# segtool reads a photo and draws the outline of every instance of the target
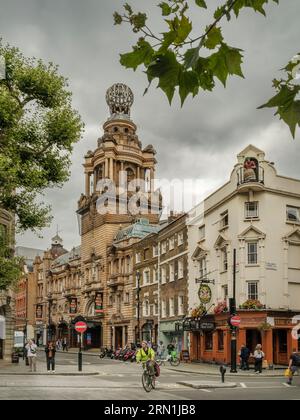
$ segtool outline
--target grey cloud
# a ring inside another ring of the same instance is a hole
[[[231,78],[226,89],[219,85],[213,93],[202,93],[194,99],[189,98],[182,110],[177,98],[171,108],[163,93],[154,86],[144,98],[143,93],[147,80],[140,71],[134,72],[122,68],[119,63],[119,54],[130,50],[136,39],[127,27],[113,27],[112,20],[113,11],[121,9],[124,0],[89,0],[85,1],[75,0],[0,0],[0,35],[8,42],[21,48],[25,55],[33,55],[59,64],[61,72],[69,78],[70,88],[74,94],[74,105],[80,112],[86,124],[86,132],[84,138],[74,149],[71,180],[60,190],[53,190],[47,194],[46,199],[53,207],[54,222],[50,229],[45,229],[43,241],[27,233],[19,240],[20,244],[46,248],[59,223],[67,248],[71,247],[79,242],[77,223],[75,212],[77,200],[83,189],[83,157],[87,150],[96,148],[97,139],[101,134],[101,126],[109,114],[105,99],[106,88],[119,80],[131,86],[135,94],[135,101],[132,111],[132,117],[138,126],[140,138],[144,145],[152,143],[157,150],[158,168],[157,175],[161,177],[180,178],[202,178],[206,185],[215,187],[228,179],[237,153],[250,142],[265,150],[269,159],[274,160],[280,173],[299,178],[300,135],[293,141],[286,126],[274,119],[272,110],[259,111],[255,109],[273,94],[271,80],[280,75],[279,69],[298,51],[299,35],[299,0],[289,0],[288,5],[283,0],[280,6],[270,3],[267,18],[249,11],[244,11],[239,19],[223,25],[224,36],[230,45],[244,49],[244,69],[245,79]],[[156,30],[163,30],[155,5],[158,1],[134,0],[128,2],[138,9],[151,12],[149,23]],[[209,12],[201,16],[200,9],[195,7],[193,13],[199,15],[199,27],[208,23]],[[217,6],[224,2],[211,0],[211,4]]]

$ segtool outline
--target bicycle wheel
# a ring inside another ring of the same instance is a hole
[[[170,364],[175,367],[180,365],[180,359],[178,357],[174,357],[170,359]]]
[[[152,382],[152,377],[145,371],[142,376],[142,384],[145,391],[149,393],[153,389]]]
[[[155,376],[152,376],[151,379],[151,383],[152,389],[155,389],[156,384],[156,380]]]

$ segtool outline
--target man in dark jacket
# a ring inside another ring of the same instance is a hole
[[[294,349],[292,354],[290,357],[289,365],[289,369],[291,373],[287,383],[290,385],[292,385],[293,378],[296,372],[300,373],[300,353],[298,353],[296,349]]]
[[[51,368],[52,370],[52,372],[55,373],[55,358],[56,348],[54,343],[52,342],[48,342],[47,347],[46,345],[45,349],[47,364],[47,369],[48,373],[51,373]]]
[[[242,370],[249,370],[249,358],[251,353],[249,349],[247,348],[245,344],[243,344],[240,351],[241,367]]]

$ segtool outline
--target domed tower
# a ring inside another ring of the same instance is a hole
[[[151,144],[144,148],[137,134],[137,127],[131,119],[131,110],[134,100],[134,96],[130,88],[123,84],[116,84],[109,88],[106,94],[106,100],[109,107],[110,114],[107,120],[103,125],[103,136],[98,139],[97,148],[93,151],[86,153],[84,166],[85,178],[85,191],[80,198],[77,212],[80,217],[82,268],[82,280],[83,296],[81,308],[81,313],[96,327],[101,329],[101,346],[109,345],[110,327],[108,313],[108,254],[119,228],[128,226],[137,219],[148,219],[151,224],[158,224],[161,206],[156,193],[154,203],[151,199],[154,189],[154,178],[156,161],[155,157],[156,152]],[[103,312],[97,315],[93,314],[94,303],[100,296],[103,303]]]
[[[115,84],[107,90],[106,99],[110,112],[110,116],[103,126],[104,134],[98,141],[98,147],[94,152],[89,151],[85,157],[85,193],[81,197],[79,203],[79,213],[83,214],[95,204],[99,197],[110,189],[115,189],[116,201],[113,209],[111,205],[99,213],[120,215],[124,219],[125,215],[129,217],[128,221],[140,214],[147,218],[154,223],[158,221],[160,206],[157,202],[157,196],[153,195],[156,159],[155,158],[156,152],[151,144],[142,149],[142,144],[137,135],[137,128],[130,116],[131,110],[134,100],[134,96],[130,88],[123,84]],[[136,197],[137,206],[134,205],[132,196]],[[141,200],[142,204],[140,212],[137,208]],[[111,191],[105,195],[111,199]],[[152,196],[152,203],[149,202]],[[130,206],[127,205],[130,200]]]

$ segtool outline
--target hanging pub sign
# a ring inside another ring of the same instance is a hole
[[[96,293],[95,300],[95,314],[102,314],[104,312],[103,309],[103,293]]]
[[[198,294],[200,301],[203,304],[207,304],[211,301],[212,297],[212,292],[209,286],[207,285],[201,285],[199,289]]]
[[[36,319],[40,320],[41,319],[43,318],[43,305],[37,305],[36,308]]]
[[[77,299],[75,298],[71,298],[70,301],[69,308],[69,312],[72,316],[73,315],[77,313]]]

